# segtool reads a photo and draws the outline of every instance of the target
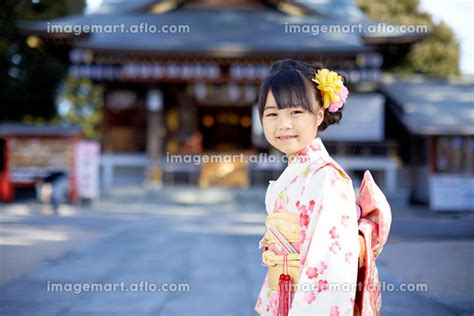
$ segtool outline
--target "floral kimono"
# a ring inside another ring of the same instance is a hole
[[[260,243],[263,264],[269,268],[254,309],[261,315],[376,315],[380,313],[381,301],[379,281],[375,261],[387,239],[391,221],[390,208],[383,194],[372,179],[369,171],[365,172],[357,201],[351,179],[337,163],[329,155],[319,137],[297,154],[296,161],[291,162],[278,179],[270,182],[265,199],[267,215],[266,223],[267,229]],[[282,273],[290,275],[292,284],[289,302],[289,310],[282,312],[279,306],[281,298],[278,278]],[[359,255],[364,259],[359,267]]]

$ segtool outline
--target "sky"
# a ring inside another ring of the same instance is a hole
[[[420,0],[420,9],[431,14],[435,22],[443,21],[453,29],[457,38],[460,43],[460,70],[463,75],[474,75],[474,0]],[[102,0],[87,0],[87,7],[86,12],[91,13],[99,6]]]
[[[86,9],[86,13],[93,13],[100,5],[102,1],[103,0],[86,0],[86,5],[87,5]]]
[[[460,54],[461,58],[460,63],[460,70],[462,74],[470,75],[474,75],[474,1],[470,0],[421,0],[421,9],[431,14],[435,22],[443,21],[452,28],[460,43]]]

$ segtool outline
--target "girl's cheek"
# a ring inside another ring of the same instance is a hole
[[[267,129],[271,128],[271,124],[267,119],[263,119],[265,120],[262,120],[262,127],[264,130]]]

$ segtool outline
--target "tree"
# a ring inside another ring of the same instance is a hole
[[[89,79],[78,79],[71,77],[67,77],[63,81],[58,90],[57,98],[58,110],[58,115],[55,119],[81,126],[85,136],[91,139],[99,139],[99,127],[102,120],[103,95],[102,86],[95,84]]]
[[[0,5],[0,94],[2,105],[0,109],[0,121],[16,121],[25,119],[36,122],[47,121],[53,118],[55,114],[55,102],[54,98],[55,90],[66,74],[67,58],[60,59],[52,56],[44,47],[30,47],[26,42],[26,38],[15,28],[18,20],[40,20],[58,17],[70,14],[81,13],[85,6],[85,0],[68,0],[64,1],[46,0],[21,1],[13,0],[3,0]]]
[[[419,0],[357,0],[358,5],[368,18],[388,23],[410,25],[427,25],[431,33],[427,38],[414,44],[404,58],[397,65],[385,70],[395,72],[420,73],[443,76],[459,74],[459,45],[450,27],[443,23],[434,23],[430,14],[419,11]]]

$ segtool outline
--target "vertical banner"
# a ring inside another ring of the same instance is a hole
[[[80,198],[84,198],[93,199],[99,197],[99,176],[100,154],[100,147],[97,142],[93,141],[82,140],[77,143],[75,154],[76,154],[75,161],[77,190]]]

